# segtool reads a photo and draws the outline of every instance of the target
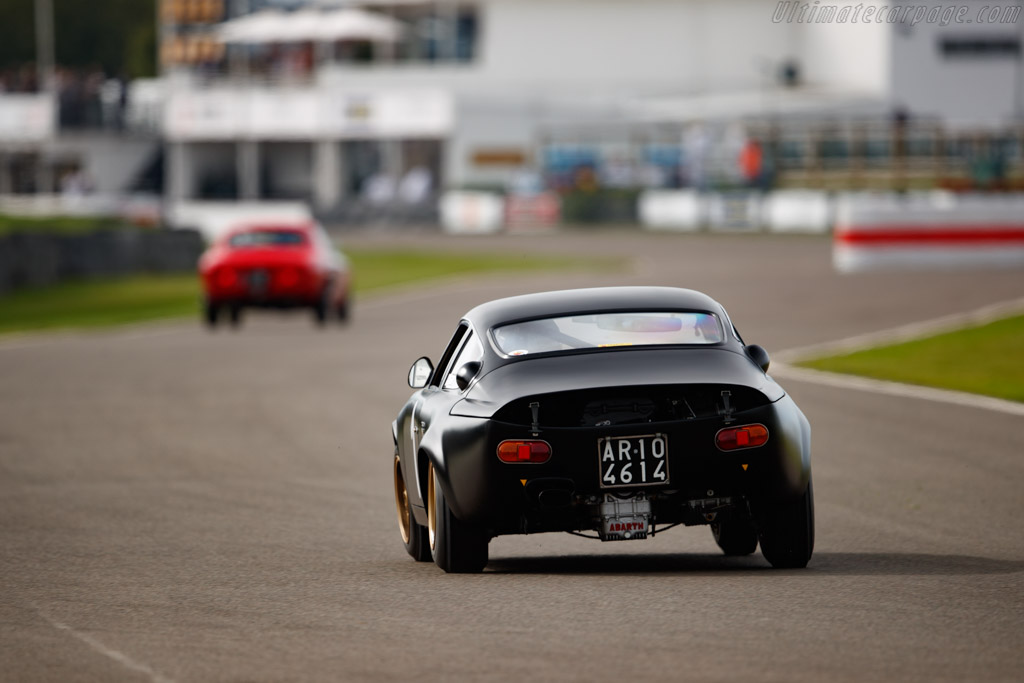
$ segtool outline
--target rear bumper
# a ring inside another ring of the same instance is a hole
[[[209,297],[210,303],[217,306],[232,307],[289,309],[287,308],[307,308],[318,304],[321,299],[321,295],[306,295],[282,294],[277,295],[249,296],[251,295],[231,296]]]
[[[332,278],[320,272],[294,266],[282,267],[254,268],[238,268],[227,270],[214,270],[203,273],[202,278],[204,292],[208,301],[215,305],[258,306],[275,307],[312,306],[322,301],[326,287],[332,284]]]
[[[763,423],[770,432],[769,442],[760,447],[723,453],[715,445],[715,434],[726,425],[721,418],[587,428],[543,429],[537,437],[550,443],[553,457],[545,464],[506,464],[496,458],[497,445],[504,439],[534,439],[529,428],[476,418],[450,417],[443,444],[444,457],[435,459],[452,512],[463,520],[484,526],[496,534],[593,528],[593,508],[609,490],[602,488],[598,438],[662,433],[668,437],[668,483],[614,490],[614,494],[625,497],[642,491],[652,502],[652,511],[657,524],[708,522],[707,509],[719,509],[726,514],[738,508],[743,514],[751,501],[789,498],[803,493],[810,475],[810,432],[807,420],[788,396],[775,403],[736,415],[732,425]]]

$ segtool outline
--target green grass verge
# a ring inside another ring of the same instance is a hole
[[[66,234],[81,234],[100,230],[131,227],[120,219],[103,217],[32,217],[0,215],[0,236],[15,232]]]
[[[616,268],[621,264],[618,260],[576,258],[517,253],[498,253],[424,252],[420,250],[407,250],[345,249],[352,264],[356,293],[383,289],[455,276],[488,273],[535,271],[607,267]]]
[[[873,378],[975,393],[1016,401],[1024,402],[1024,316],[1016,316],[976,327],[968,328],[923,339],[831,357],[811,360],[799,364],[809,368],[864,376]]]
[[[199,284],[197,276],[190,275],[138,276],[108,280],[66,283],[38,289],[19,291],[0,298],[0,333],[34,330],[97,327],[196,314],[198,310]]]
[[[65,283],[40,289],[18,291],[0,298],[0,333],[38,330],[99,327],[151,320],[199,315],[200,285],[196,274],[135,276],[110,280]],[[458,275],[506,272],[555,270],[574,268],[618,267],[619,262],[606,260],[550,257],[521,254],[427,252],[408,250],[355,249],[345,251],[352,264],[356,296]]]

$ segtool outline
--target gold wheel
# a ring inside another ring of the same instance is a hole
[[[436,528],[437,524],[435,498],[435,479],[432,464],[428,469],[427,509],[428,517],[428,531],[429,545],[432,552],[435,548]]]
[[[411,511],[409,507],[408,494],[401,471],[400,460],[397,454],[394,461],[394,477],[395,493],[397,513],[400,532],[404,543],[408,545],[411,537]]]

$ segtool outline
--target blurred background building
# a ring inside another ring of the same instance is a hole
[[[1024,187],[1024,63],[1021,48],[1024,27],[1019,0],[993,5],[965,4],[971,23],[948,20],[946,5],[931,3],[924,20],[888,14],[892,5],[880,3],[790,3],[773,0],[573,0],[379,1],[161,0],[151,7],[156,73],[140,79],[104,66],[72,70],[52,56],[72,27],[56,25],[56,37],[47,32],[48,0],[35,0],[36,63],[4,68],[0,98],[0,196],[163,196],[168,216],[187,203],[220,201],[301,201],[332,222],[434,222],[441,190],[484,189],[519,195],[556,192],[571,219],[626,220],[635,215],[636,193],[649,188],[753,188],[1001,190]],[[860,6],[859,22],[842,16]]]

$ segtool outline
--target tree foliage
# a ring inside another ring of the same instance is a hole
[[[124,74],[130,77],[151,76],[155,74],[156,52],[156,0],[52,0],[54,13],[56,64],[66,67],[89,69],[98,68],[110,75]],[[0,69],[14,68],[36,61],[35,0],[0,0]]]

